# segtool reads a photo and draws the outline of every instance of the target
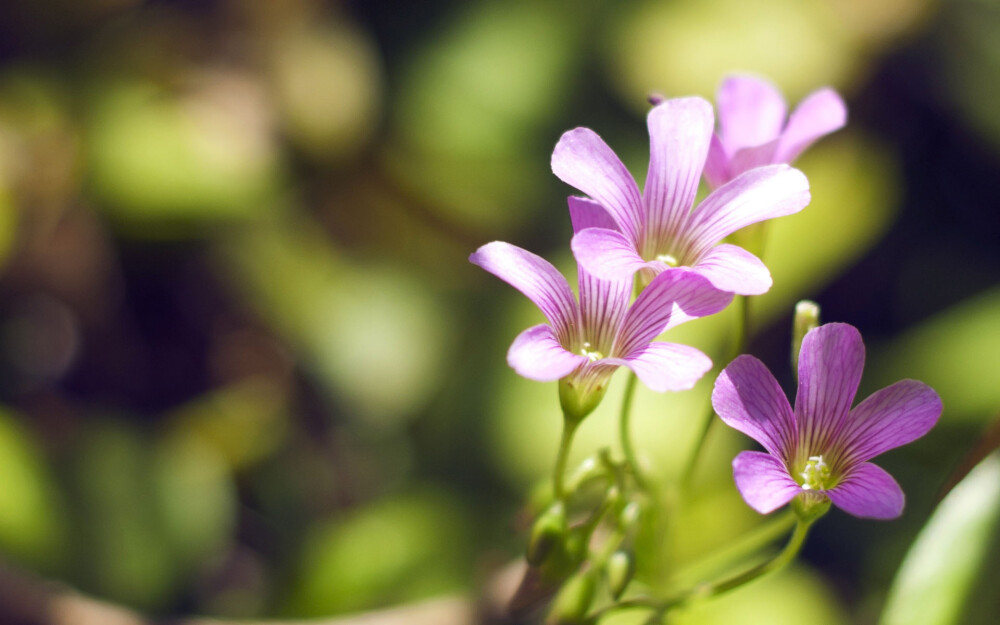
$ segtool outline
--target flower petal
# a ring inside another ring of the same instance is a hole
[[[905,496],[897,482],[883,469],[873,464],[866,462],[855,467],[835,488],[825,491],[834,504],[846,512],[861,518],[892,519],[901,515],[905,504]]]
[[[644,195],[646,214],[646,237],[658,241],[666,242],[681,228],[693,204],[713,133],[714,117],[711,104],[699,97],[669,99],[650,111],[647,122],[650,138],[650,160]]]
[[[616,230],[600,228],[586,228],[575,235],[571,241],[571,246],[575,258],[580,266],[593,275],[603,279],[616,280],[630,280],[636,271],[648,265],[656,265],[660,263],[647,263],[638,254],[633,243],[624,235]]]
[[[754,255],[740,247],[730,244],[721,244],[712,248],[700,258],[698,262],[692,269],[707,278],[718,289],[742,295],[757,295],[765,293],[771,288],[772,280],[768,268]]]
[[[745,172],[758,167],[764,166],[778,162],[774,158],[778,143],[777,138],[775,140],[756,146],[739,149],[732,157],[730,161],[730,176],[734,178]]]
[[[691,214],[686,236],[691,253],[698,256],[723,238],[748,225],[769,219],[796,213],[810,202],[809,183],[803,173],[786,165],[778,164],[754,169],[745,173],[711,193]]]
[[[789,475],[783,463],[773,456],[759,452],[745,451],[737,455],[733,462],[733,473],[735,484],[746,503],[760,513],[767,514],[783,506],[803,490]]]
[[[778,382],[762,362],[751,355],[742,355],[733,360],[718,376],[712,394],[712,406],[724,423],[756,440],[772,455],[788,460],[793,453],[796,439],[796,425],[792,409]]]
[[[717,93],[717,100],[720,122],[720,135],[730,156],[740,149],[766,143],[778,137],[784,124],[786,113],[786,105],[780,92],[770,82],[751,76],[732,76],[723,81]]]
[[[600,228],[612,230],[618,230],[617,225],[603,205],[588,198],[569,196],[568,201],[569,211],[574,234],[588,228]]]
[[[844,451],[848,463],[866,461],[888,450],[908,443],[924,435],[935,425],[942,411],[942,401],[933,389],[919,381],[903,380],[878,391],[864,400],[850,412],[838,444]]]
[[[844,126],[847,118],[846,106],[840,96],[832,89],[824,88],[809,95],[801,102],[791,116],[781,136],[775,156],[777,161],[789,163],[796,159],[802,152],[818,139]]]
[[[555,330],[557,336],[568,340],[572,328],[577,325],[577,308],[575,299],[568,283],[559,271],[545,259],[516,246],[503,242],[493,242],[482,246],[469,257],[470,261],[503,280],[518,290],[539,307]]]
[[[828,323],[806,333],[801,346],[798,367],[799,380],[795,408],[795,414],[799,429],[801,447],[806,455],[819,454],[831,448],[835,441],[840,440],[840,432],[846,425],[846,421],[861,378],[865,357],[864,345],[860,333],[853,326],[842,323]]]
[[[614,349],[614,355],[626,355],[647,344],[666,329],[693,318],[711,315],[725,308],[732,299],[732,294],[719,291],[704,277],[686,270],[667,270],[657,276],[643,291],[632,305],[623,321]],[[682,315],[681,319],[674,320],[674,314]]]
[[[642,198],[634,179],[616,155],[596,133],[586,128],[576,128],[563,134],[556,146],[551,159],[551,167],[557,177],[586,194],[606,208],[623,233],[635,241],[642,223]]]
[[[588,362],[587,357],[569,352],[559,342],[549,325],[542,324],[526,329],[517,336],[508,351],[507,358],[508,364],[521,376],[538,381],[555,381],[570,374],[579,366]]]
[[[655,342],[638,348],[622,359],[607,359],[629,367],[643,383],[653,391],[659,392],[688,390],[712,368],[712,360],[699,350],[686,345],[659,342]]]
[[[721,140],[717,135],[713,135],[710,143],[707,157],[703,173],[706,181],[713,190],[721,186],[732,178],[729,173],[729,157],[726,152]]]

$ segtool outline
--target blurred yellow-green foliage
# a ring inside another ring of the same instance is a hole
[[[541,315],[517,293],[467,262],[468,253],[489,240],[505,239],[545,256],[572,275],[564,186],[548,171],[550,151],[562,131],[584,124],[602,135],[641,181],[648,157],[644,115],[648,93],[712,95],[727,72],[754,72],[773,78],[793,104],[814,88],[831,84],[851,107],[848,127],[815,146],[798,164],[812,180],[812,206],[770,228],[765,255],[776,287],[752,303],[755,352],[788,384],[789,319],[794,301],[809,297],[821,303],[824,320],[851,322],[865,334],[869,355],[863,393],[908,376],[937,387],[946,405],[940,425],[924,441],[883,458],[910,497],[907,515],[894,524],[866,523],[834,513],[818,527],[795,569],[679,618],[681,623],[834,623],[876,622],[894,573],[952,471],[1000,410],[1000,86],[1000,5],[984,0],[674,0],[349,1],[293,0],[11,0],[0,15],[0,558],[102,598],[157,614],[210,614],[238,618],[309,617],[359,611],[450,593],[478,594],[498,565],[519,556],[525,539],[521,506],[551,468],[560,425],[555,386],[519,379],[504,363],[508,342]],[[733,313],[679,327],[671,339],[698,345],[717,363],[696,390],[667,396],[641,389],[636,401],[636,440],[656,476],[678,475],[713,381],[728,352]],[[731,485],[729,461],[749,441],[714,427],[693,496],[657,555],[679,567],[760,523]],[[614,442],[617,385],[579,433],[574,461]],[[983,589],[961,609],[962,624],[988,623],[1000,605]]]

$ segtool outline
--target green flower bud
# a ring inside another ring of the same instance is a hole
[[[619,521],[620,527],[627,531],[628,531],[635,527],[639,519],[640,513],[640,504],[635,501],[631,501],[624,507],[619,515]]]
[[[559,395],[561,407],[566,420],[573,423],[579,423],[597,407],[605,395],[607,388],[606,383],[595,386],[591,384],[580,385],[578,380],[572,380],[573,376],[568,376],[559,380]]]
[[[596,587],[595,577],[588,571],[570,578],[560,591],[555,600],[547,621],[547,625],[580,625],[584,620],[594,598]]]
[[[526,559],[530,565],[539,565],[545,560],[556,546],[563,542],[567,529],[567,522],[565,506],[558,500],[540,515],[533,525],[530,536],[526,553]]]
[[[811,523],[821,517],[829,510],[831,503],[828,497],[818,492],[812,491],[807,491],[801,493],[791,500],[791,506],[794,512],[801,522]]]
[[[804,336],[811,330],[819,326],[820,318],[820,310],[819,305],[814,302],[807,300],[802,300],[796,304],[793,325],[793,333],[791,351],[791,359],[793,372],[797,377],[799,353]]]
[[[634,574],[635,568],[634,560],[627,551],[619,550],[611,555],[606,565],[605,571],[610,592],[615,601],[619,599],[630,582]]]

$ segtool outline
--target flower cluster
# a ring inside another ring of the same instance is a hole
[[[811,201],[807,176],[789,165],[814,141],[844,125],[847,107],[832,89],[816,90],[788,116],[784,99],[773,85],[756,77],[736,76],[724,80],[717,95],[718,130],[712,104],[695,96],[657,102],[647,116],[651,152],[645,187],[642,191],[614,151],[592,130],[578,127],[563,134],[552,153],[553,174],[587,196],[568,198],[573,233],[571,247],[578,266],[578,299],[565,278],[545,259],[508,243],[494,242],[480,247],[469,260],[517,288],[538,306],[549,322],[523,330],[510,347],[507,361],[517,373],[537,381],[560,381],[560,396],[567,419],[580,420],[600,402],[613,371],[626,366],[649,388],[658,392],[690,389],[712,366],[708,357],[690,346],[654,341],[661,332],[689,320],[718,313],[736,296],[764,294],[772,284],[770,272],[758,257],[726,239],[745,227],[800,211]],[[734,462],[734,480],[748,504],[765,514],[796,499],[801,504],[829,501],[858,517],[891,518],[902,512],[903,493],[889,475],[867,461],[878,453],[918,438],[933,425],[942,406],[932,390],[917,382],[903,380],[850,409],[860,376],[864,348],[857,330],[845,324],[830,324],[812,330],[801,344],[798,399],[793,412],[770,373],[752,356],[737,357],[718,378],[712,404],[725,423],[757,439],[768,453],[742,452]],[[694,203],[702,177],[711,192],[699,203]]]
[[[527,552],[529,567],[510,605],[515,612],[554,598],[549,623],[593,623],[604,610],[590,613],[598,577],[603,577],[614,602],[622,595],[635,568],[631,546],[643,501],[654,499],[631,446],[627,424],[633,382],[627,387],[619,423],[623,461],[614,461],[605,450],[568,483],[564,476],[569,446],[577,424],[599,404],[617,367],[626,367],[649,388],[657,392],[689,390],[713,366],[709,358],[694,347],[655,340],[661,333],[686,321],[721,312],[735,297],[765,294],[772,285],[771,274],[759,257],[732,242],[732,235],[749,226],[802,211],[811,200],[806,175],[789,165],[815,140],[845,125],[847,108],[830,88],[811,93],[786,119],[786,104],[774,86],[757,78],[738,76],[725,79],[718,92],[718,130],[712,105],[697,96],[658,101],[647,116],[651,156],[643,190],[613,151],[593,130],[578,127],[561,135],[550,160],[553,174],[585,195],[567,198],[573,235],[570,244],[578,267],[577,296],[561,273],[547,260],[509,243],[493,242],[480,247],[469,260],[519,290],[540,309],[548,322],[521,331],[507,353],[508,364],[520,375],[536,381],[558,381],[565,426],[553,474],[553,499],[534,522]],[[933,426],[943,409],[936,392],[920,382],[904,380],[879,391],[852,408],[863,366],[864,348],[859,331],[844,323],[819,324],[817,306],[798,307],[793,343],[798,344],[798,395],[793,409],[768,369],[752,355],[737,356],[716,379],[711,406],[726,424],[758,441],[766,452],[744,451],[733,460],[734,482],[747,504],[764,514],[791,503],[798,521],[784,552],[752,570],[661,600],[647,598],[637,603],[654,611],[648,623],[660,622],[668,609],[695,596],[707,597],[742,584],[793,559],[811,524],[833,505],[855,516],[888,520],[902,514],[904,494],[892,477],[869,460],[921,436]],[[596,477],[607,483],[602,503],[571,524],[568,516],[578,485]],[[603,520],[607,527],[602,548],[590,551],[595,528]],[[710,192],[696,205],[697,190],[703,177]],[[704,435],[691,458],[697,459]]]

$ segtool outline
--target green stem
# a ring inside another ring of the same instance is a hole
[[[553,473],[553,490],[555,498],[560,501],[565,500],[567,494],[565,488],[565,477],[566,467],[573,437],[580,422],[568,418],[564,418],[561,438],[555,466]]]
[[[637,380],[636,374],[629,372],[621,409],[619,424],[619,436],[623,454],[628,465],[634,476],[637,486],[642,490],[648,490],[646,480],[640,467],[631,441],[630,426],[631,407]]]
[[[709,584],[700,585],[684,593],[671,603],[679,603],[688,601],[692,599],[713,597],[746,584],[771,572],[779,570],[788,565],[798,554],[804,542],[810,528],[815,519],[804,521],[800,519],[796,524],[794,532],[785,547],[773,558],[734,576]]]
[[[765,522],[721,549],[702,558],[696,562],[686,567],[675,576],[678,581],[697,579],[702,578],[714,571],[721,569],[724,565],[734,562],[755,552],[762,547],[771,543],[790,530],[795,525],[796,517],[795,513],[789,509]]]
[[[682,474],[680,483],[683,490],[687,490],[691,484],[698,460],[702,452],[715,415],[710,399],[709,404],[700,424],[695,444]],[[737,305],[740,310],[732,353],[726,362],[727,364],[744,351],[748,339],[749,331],[750,307],[749,298],[745,296],[736,296]]]

